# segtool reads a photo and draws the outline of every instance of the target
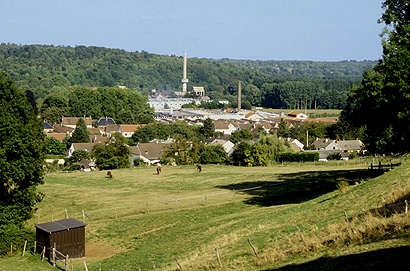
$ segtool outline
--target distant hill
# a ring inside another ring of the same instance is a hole
[[[69,86],[80,85],[93,87],[106,86],[125,86],[146,95],[153,89],[160,91],[169,92],[181,89],[182,67],[183,60],[182,56],[171,56],[152,54],[145,51],[137,52],[128,52],[124,50],[90,46],[79,46],[73,47],[42,45],[19,45],[1,43],[0,48],[0,69],[10,74],[20,88],[33,90],[37,98],[43,98],[51,92],[67,93]],[[206,94],[216,99],[223,97],[234,102],[239,80],[243,82],[243,99],[253,105],[272,107],[276,106],[271,100],[264,84],[281,84],[292,81],[297,94],[305,84],[309,84],[308,90],[314,84],[318,89],[310,100],[319,100],[320,93],[330,91],[346,96],[346,91],[353,84],[359,83],[364,70],[375,65],[377,61],[352,61],[330,62],[296,61],[265,61],[188,58],[188,68],[189,88],[193,86],[204,86]],[[344,103],[339,102],[319,104],[323,107],[337,107]],[[298,102],[292,101],[279,103],[286,107],[297,106]],[[307,100],[303,94],[298,99]]]

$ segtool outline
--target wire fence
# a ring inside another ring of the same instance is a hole
[[[240,189],[209,193],[195,196],[181,197],[163,200],[141,202],[136,204],[91,210],[72,210],[66,209],[56,212],[52,211],[46,215],[37,214],[37,223],[47,222],[64,219],[69,217],[81,220],[86,223],[90,221],[109,220],[116,219],[145,214],[181,210],[208,206],[233,202],[242,202],[256,195],[265,196],[268,194],[268,190],[275,184],[266,184],[266,185]]]

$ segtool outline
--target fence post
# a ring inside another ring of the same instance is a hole
[[[408,203],[406,199],[405,201],[405,213],[407,216],[408,212]]]
[[[22,257],[24,257],[27,244],[27,239],[24,244],[22,255]]]
[[[218,261],[221,268],[222,268],[222,264],[220,258],[219,251],[218,253],[218,248],[215,249],[215,250],[217,258]]]
[[[305,241],[302,235],[300,228],[297,226],[296,226],[298,230],[299,235],[302,242],[304,243],[305,247],[307,246]]]
[[[34,245],[33,254],[34,256],[36,254],[37,242],[38,241],[34,241]]]
[[[85,215],[85,213],[83,209],[82,211],[82,215],[84,224],[86,222]]]
[[[54,247],[52,249],[52,266],[56,266],[56,255],[55,250],[56,250],[55,246],[55,242],[54,244]]]
[[[65,214],[65,218],[67,219],[68,218],[68,214],[67,209],[64,210]]]
[[[67,267],[68,265],[69,256],[67,253],[65,260],[65,271],[68,271]]]
[[[248,242],[250,245],[256,257],[259,257],[257,250],[251,242],[250,238],[248,238]]]
[[[41,254],[41,260],[43,263],[44,260],[46,248],[46,246],[44,246],[42,251]]]

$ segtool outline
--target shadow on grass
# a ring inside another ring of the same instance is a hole
[[[375,170],[359,169],[361,170],[346,170],[324,171],[310,171],[286,174],[277,174],[271,177],[275,181],[267,182],[245,182],[221,186],[217,186],[218,188],[234,190],[238,193],[245,193],[254,197],[247,200],[246,203],[267,206],[301,203],[338,189],[337,187],[338,183],[343,181],[351,185],[369,180],[383,174],[383,171]]]
[[[410,246],[404,246],[402,247],[390,248],[356,254],[354,254],[336,257],[323,257],[301,264],[289,265],[276,269],[267,269],[263,271],[271,271],[275,270],[284,271],[299,270],[297,271],[310,270],[328,271],[357,270],[363,271],[372,270],[396,270],[405,269],[408,264],[408,256],[410,253]]]

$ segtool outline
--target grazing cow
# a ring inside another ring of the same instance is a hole
[[[112,179],[113,177],[111,171],[108,171],[107,174],[108,178]]]
[[[161,167],[159,164],[156,169],[158,175],[159,175],[161,171]]]
[[[202,171],[202,167],[199,163],[196,167],[198,172],[201,172]]]

